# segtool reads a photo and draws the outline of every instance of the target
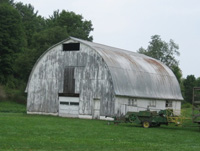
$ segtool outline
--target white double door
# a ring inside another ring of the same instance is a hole
[[[72,97],[60,96],[59,99],[59,116],[72,117],[78,117],[79,113],[79,97]]]

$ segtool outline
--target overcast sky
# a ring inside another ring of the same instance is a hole
[[[177,57],[180,63],[180,67],[184,77],[192,74],[196,77],[200,77],[200,27],[200,0],[15,0],[16,3],[20,1],[26,4],[31,4],[38,12],[38,14],[46,18],[53,14],[53,11],[58,10],[62,11],[63,9],[67,11],[72,11],[83,16],[87,20],[91,20],[93,25],[94,31],[90,33],[92,34],[95,42],[128,50],[136,52],[141,46],[146,48],[150,40],[151,36],[156,34],[161,36],[161,39],[167,42],[172,39],[179,45],[180,57]]]

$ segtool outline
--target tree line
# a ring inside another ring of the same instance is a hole
[[[4,85],[7,91],[7,94],[13,96],[16,100],[19,95],[24,95],[24,90],[30,73],[34,64],[41,54],[51,46],[71,36],[91,41],[94,39],[90,34],[91,31],[93,31],[92,22],[89,20],[85,20],[82,15],[76,14],[73,12],[62,10],[61,12],[58,10],[53,12],[52,15],[47,18],[41,17],[31,4],[24,4],[20,2],[14,2],[14,0],[0,0],[0,85]],[[163,41],[159,35],[153,35],[149,44],[147,48],[145,49],[141,47],[138,52],[149,56],[159,60],[165,64],[174,72],[181,87],[181,89],[185,102],[191,103],[192,95],[192,88],[196,86],[200,86],[200,78],[197,78],[193,75],[188,75],[186,79],[182,78],[182,73],[179,67],[179,63],[175,56],[180,56],[179,50],[179,46],[172,39],[168,43]],[[12,95],[16,93],[16,95]],[[25,96],[23,99],[25,100]]]

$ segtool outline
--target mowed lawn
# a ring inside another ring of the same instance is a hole
[[[26,150],[29,151],[51,151],[59,150],[68,151],[73,150],[80,151],[96,151],[100,150],[111,151],[127,151],[131,150],[136,151],[150,150],[155,151],[200,151],[200,133],[198,127],[187,127],[165,126],[145,129],[139,126],[135,126],[131,124],[127,124],[113,125],[115,124],[108,125],[106,121],[92,120],[76,119],[37,115],[27,115],[25,112],[25,106],[13,103],[0,102],[0,150],[5,151],[3,150],[13,151],[11,150],[20,151]]]

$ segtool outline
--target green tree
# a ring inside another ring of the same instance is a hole
[[[196,80],[196,87],[200,87],[200,78],[199,76]]]
[[[29,75],[35,62],[35,53],[38,52],[34,49],[26,48],[24,50],[16,55],[16,58],[14,66],[15,76],[16,78],[21,80],[23,80],[19,82],[23,82],[22,81],[25,83],[27,82]]]
[[[183,86],[184,84],[185,100],[187,102],[192,103],[192,99],[193,89],[196,85],[196,79],[194,75],[188,75],[184,81]]]
[[[8,4],[4,3],[0,3],[0,50],[0,83],[7,83],[9,77],[14,75],[13,65],[16,58],[16,54],[23,50],[25,43],[23,28],[22,21],[21,23],[21,18],[17,10],[12,6]]]
[[[35,13],[34,8],[33,6],[29,4],[24,5],[24,4],[20,2],[15,4],[15,7],[18,11],[22,19],[22,23],[23,23],[24,30],[26,37],[28,46],[31,45],[32,39],[33,34],[37,32],[39,32],[45,29],[46,25],[45,19],[40,16],[37,15],[37,10]]]
[[[173,71],[179,82],[180,83],[182,75],[182,73],[178,65],[179,65],[179,63],[176,59],[175,56],[179,56],[180,55],[179,50],[178,52],[179,47],[171,38],[168,44],[167,42],[166,42],[161,39],[159,35],[154,35],[151,37],[151,41],[150,41],[148,46],[147,49],[145,49],[142,47],[136,52],[141,53],[154,58],[158,60],[159,60],[165,64]]]
[[[33,34],[32,41],[32,46],[31,44],[30,48],[27,48],[23,51],[17,55],[17,58],[15,62],[15,69],[17,72],[15,73],[20,73],[16,76],[25,81],[29,80],[28,79],[28,77],[31,71],[33,66],[38,58],[51,46],[59,42],[64,39],[68,38],[68,33],[67,35],[66,29],[56,26],[58,27],[55,27],[49,28],[37,33]],[[23,65],[26,64],[26,66]],[[20,67],[24,66],[23,67],[23,68]],[[24,74],[21,74],[22,73]]]
[[[170,67],[172,68],[171,69],[175,75],[179,83],[180,84],[182,80],[181,81],[182,76],[182,72],[180,68],[179,67],[179,66],[174,65]]]
[[[69,36],[67,32],[66,28],[58,27],[60,26],[54,26],[56,27],[48,28],[40,32],[34,34],[33,36],[32,49],[34,49],[36,50],[35,55],[36,58],[38,59],[39,56],[51,46],[63,40],[68,38]]]
[[[14,1],[12,0],[0,0],[0,4],[1,4],[5,3],[10,5],[14,5]]]
[[[90,36],[90,32],[93,30],[91,21],[83,20],[83,19],[82,15],[78,15],[73,12],[70,12],[63,10],[60,14],[59,11],[54,11],[53,15],[48,19],[47,20],[47,24],[49,27],[53,27],[57,26],[66,28],[67,30],[68,35],[73,36],[77,38],[79,38],[91,41],[94,39],[92,38],[94,37]]]
[[[141,47],[138,51],[138,52],[154,58],[159,60],[165,64],[169,67],[172,68],[174,66],[178,66],[178,62],[175,57],[176,55],[179,56],[180,54],[178,50],[179,48],[179,46],[171,39],[169,43],[166,42],[162,40],[161,39],[159,35],[155,35],[151,37],[151,41],[149,42],[149,46],[145,49]]]

